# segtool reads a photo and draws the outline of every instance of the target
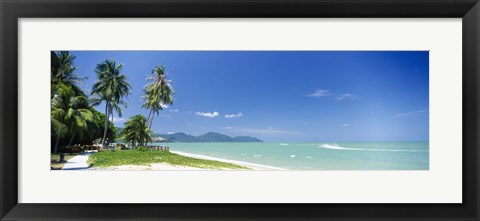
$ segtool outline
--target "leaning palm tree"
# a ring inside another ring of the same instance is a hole
[[[68,108],[69,97],[73,94],[73,92],[70,87],[60,82],[57,86],[57,91],[51,100],[51,125],[53,134],[55,134],[56,138],[54,149],[54,153],[58,153],[58,147],[60,139],[65,137],[68,132],[68,127],[65,123],[65,119],[66,111]]]
[[[125,125],[122,129],[121,134],[122,139],[126,141],[131,142],[133,147],[146,145],[150,140],[151,142],[151,136],[153,133],[153,131],[149,129],[148,123],[147,120],[144,115],[136,115],[132,117],[126,122],[125,121]]]
[[[56,138],[56,140],[54,148],[54,153],[58,153],[58,148],[60,140],[60,139],[65,137],[68,133],[68,127],[62,122],[63,120],[63,110],[55,109],[57,108],[52,108],[51,113],[51,121],[52,133]]]
[[[95,71],[97,75],[97,80],[94,84],[92,90],[92,95],[96,96],[96,98],[92,99],[93,104],[97,105],[103,102],[105,103],[105,112],[104,133],[102,141],[102,146],[105,147],[105,141],[107,136],[108,122],[110,116],[113,116],[113,110],[117,111],[121,117],[121,109],[119,105],[123,105],[126,106],[126,102],[123,101],[123,98],[129,94],[131,86],[126,80],[126,76],[121,73],[123,65],[122,64],[116,65],[116,62],[112,60],[104,60],[103,62],[97,65]]]
[[[164,106],[168,104],[173,104],[174,98],[174,90],[171,84],[172,80],[167,80],[165,73],[165,67],[162,65],[156,67],[152,70],[152,74],[147,77],[148,82],[144,89],[145,95],[142,97],[144,102],[141,108],[150,109],[147,121],[150,129],[153,122],[154,114],[158,115],[161,109],[163,111]]]
[[[88,132],[89,127],[89,123],[94,123],[94,116],[90,109],[88,98],[84,96],[75,96],[70,99],[70,106],[65,119],[69,126],[70,124],[71,137],[69,141],[68,146],[69,147],[71,146],[75,136],[83,137],[85,132]]]
[[[82,85],[85,78],[77,76],[75,72],[77,70],[77,66],[74,65],[75,56],[71,54],[67,51],[60,51],[56,52],[51,50],[51,76],[52,98],[60,85],[60,83],[70,86],[76,95],[85,95],[81,88],[77,85]]]
[[[57,93],[52,99],[51,108],[52,106],[51,115],[52,129],[56,131],[57,139],[54,151],[56,154],[58,151],[59,138],[63,138],[68,132],[71,136],[68,146],[70,146],[77,134],[81,137],[83,137],[84,132],[88,131],[88,125],[94,122],[94,114],[93,114],[87,97],[83,96],[76,96],[70,86],[60,84]]]

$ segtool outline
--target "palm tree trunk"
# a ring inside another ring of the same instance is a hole
[[[151,109],[148,116],[147,120],[149,127],[150,130],[151,128],[151,126],[153,122],[153,116],[154,118],[153,110]]]
[[[152,116],[149,123],[149,128],[150,130],[153,122],[153,120],[154,116],[152,114]]]
[[[76,131],[75,131],[70,140],[68,144],[68,148],[70,148],[71,145],[76,134]]]
[[[152,113],[152,109],[150,109],[149,114],[147,119],[148,121],[151,117]]]
[[[104,129],[104,133],[102,141],[102,147],[104,150],[105,146],[105,142],[107,134],[108,126],[108,122],[109,114],[108,116],[109,111],[108,113],[109,102],[106,102],[105,109],[105,118]]]
[[[57,137],[54,149],[54,153],[58,153],[58,147],[60,139],[60,134],[62,129],[60,127],[60,130],[58,134],[57,133]]]

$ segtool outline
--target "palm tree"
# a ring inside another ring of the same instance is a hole
[[[126,141],[131,142],[133,147],[146,145],[150,140],[151,142],[151,136],[153,133],[153,131],[149,129],[148,123],[147,120],[144,115],[136,115],[132,117],[125,123],[125,125],[121,132],[121,137]]]
[[[71,88],[60,82],[57,86],[57,92],[53,96],[51,100],[51,121],[52,129],[56,136],[56,140],[54,149],[54,153],[58,153],[58,147],[60,139],[66,136],[68,132],[68,127],[65,123],[64,120],[66,113],[67,108],[68,110],[68,104],[69,96],[73,93]]]
[[[51,51],[51,119],[52,133],[56,139],[54,150],[55,153],[58,152],[58,148],[60,139],[65,137],[73,129],[69,127],[69,122],[65,122],[65,119],[69,105],[70,99],[79,96],[78,99],[86,100],[86,95],[78,85],[82,85],[85,78],[77,76],[75,72],[77,68],[74,64],[75,56],[66,51]]]
[[[144,101],[142,107],[150,110],[147,120],[150,129],[153,122],[153,118],[155,114],[158,115],[161,109],[163,111],[164,106],[168,104],[173,104],[174,98],[174,90],[171,84],[172,80],[167,80],[165,73],[165,67],[162,65],[156,67],[152,70],[152,74],[147,77],[148,84],[144,88],[145,95],[142,97]]]
[[[87,97],[83,96],[76,96],[70,86],[60,83],[57,92],[51,101],[51,117],[52,127],[57,134],[57,138],[54,152],[58,153],[58,147],[59,139],[65,136],[69,132],[71,136],[68,146],[69,148],[77,134],[83,138],[84,132],[88,132],[89,124],[94,123],[95,116],[93,114]]]
[[[52,108],[51,113],[51,120],[52,134],[55,134],[56,138],[55,146],[54,149],[54,153],[57,153],[59,144],[61,138],[63,138],[67,135],[68,131],[68,127],[62,122],[63,120],[63,116],[60,115],[63,115],[57,111],[62,111],[57,109]],[[59,117],[59,119],[54,118],[56,117]]]
[[[85,95],[81,88],[77,85],[82,85],[84,78],[77,76],[74,72],[78,69],[74,64],[75,56],[71,54],[67,51],[61,51],[57,52],[51,51],[51,78],[52,92],[51,96],[53,97],[56,92],[60,82],[71,87],[75,94],[80,95]]]
[[[104,133],[102,141],[102,146],[105,147],[105,141],[107,136],[108,122],[110,116],[113,116],[113,110],[117,111],[120,117],[121,115],[121,109],[119,105],[123,105],[126,106],[126,104],[123,100],[123,97],[127,96],[130,92],[131,85],[126,81],[126,76],[121,73],[123,65],[122,64],[116,65],[116,62],[113,60],[104,60],[102,63],[98,64],[95,70],[97,77],[97,81],[93,86],[92,90],[92,94],[97,97],[92,100],[94,105],[99,105],[102,101],[105,102],[105,112]]]

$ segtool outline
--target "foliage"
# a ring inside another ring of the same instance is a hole
[[[110,151],[100,152],[90,156],[89,161],[90,164],[95,167],[103,167],[127,165],[147,165],[157,163],[165,163],[177,166],[183,166],[200,168],[211,169],[249,169],[245,167],[233,164],[210,160],[205,160],[187,157],[176,154],[166,151],[151,150],[147,151],[139,151],[144,148],[138,148],[138,149],[114,151]]]
[[[93,105],[97,105],[101,103],[101,102],[105,102],[105,113],[106,117],[104,121],[104,135],[102,141],[103,146],[107,137],[108,123],[108,118],[113,115],[114,109],[120,117],[122,114],[120,105],[127,106],[127,103],[123,101],[123,98],[129,94],[131,86],[126,80],[126,76],[121,73],[123,66],[122,64],[116,65],[116,62],[112,60],[104,60],[102,63],[98,64],[95,70],[97,76],[97,80],[94,84],[92,90],[92,95],[96,96],[92,100]]]
[[[99,138],[102,138],[103,134],[103,126],[105,119],[106,115],[96,110],[94,110],[95,114],[98,116],[96,120],[97,127],[99,127],[94,130],[95,134],[94,135],[90,140],[92,141]],[[108,121],[107,134],[107,138],[109,142],[115,142],[117,139],[119,131],[112,121]]]
[[[143,98],[144,103],[142,107],[150,110],[148,118],[148,124],[150,129],[152,124],[154,115],[158,115],[161,109],[163,111],[164,106],[168,104],[173,104],[174,98],[174,91],[173,86],[169,83],[173,82],[171,80],[167,80],[167,76],[165,74],[165,67],[162,65],[156,67],[152,70],[152,74],[147,77],[148,82],[144,89],[145,95],[141,98]]]
[[[51,138],[52,152],[58,152],[59,147],[66,148],[72,144],[92,144],[94,139],[102,138],[104,132],[103,126],[107,116],[95,110],[92,105],[95,99],[89,100],[87,96],[80,87],[83,83],[84,78],[79,76],[75,73],[77,68],[74,63],[76,57],[67,51],[52,51],[51,55]],[[112,123],[107,121],[107,126],[108,140],[113,142],[116,138],[117,130]]]
[[[81,95],[85,96],[84,92],[81,89],[78,85],[82,85],[84,78],[77,76],[75,72],[78,68],[74,65],[74,61],[76,56],[72,55],[67,51],[58,51],[60,52],[51,51],[51,77],[52,91],[51,96],[53,97],[57,90],[60,84],[64,84],[70,87],[76,95]]]
[[[70,146],[77,134],[81,139],[84,135],[84,134],[89,132],[89,126],[94,124],[95,115],[92,114],[88,99],[88,98],[82,95],[77,95],[73,89],[68,85],[62,83],[58,83],[56,93],[51,100],[51,116],[52,128],[57,138],[54,152],[57,152],[58,148],[59,139],[64,137],[68,134],[71,138],[68,144]]]
[[[73,142],[75,137],[83,137],[88,131],[89,124],[95,119],[90,110],[88,99],[85,94],[79,86],[79,85],[83,84],[83,78],[78,76],[75,72],[77,68],[74,64],[75,56],[71,55],[68,51],[51,51],[51,110],[52,146],[54,146],[53,152],[57,152],[59,145],[68,142],[68,146]],[[68,141],[64,141],[69,137]]]
[[[92,90],[92,94],[97,96],[101,99],[106,102],[112,102],[118,105],[123,105],[125,104],[122,100],[124,96],[130,94],[130,90],[131,86],[126,80],[126,76],[120,72],[123,70],[123,64],[116,65],[116,62],[112,60],[104,60],[103,62],[97,65],[95,71],[97,75],[97,80],[94,84]],[[111,108],[113,108],[121,114],[121,110],[118,109],[112,104]]]
[[[134,147],[139,145],[141,146],[146,145],[150,140],[151,142],[151,136],[154,132],[149,128],[146,117],[142,115],[136,115],[132,117],[126,122],[125,121],[125,126],[123,127],[120,135],[122,139],[128,142],[131,142]]]

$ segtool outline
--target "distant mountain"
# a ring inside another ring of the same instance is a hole
[[[162,142],[197,142],[197,137],[183,133],[179,132],[179,133],[159,135],[155,135],[154,137],[161,137],[165,139],[166,140]]]
[[[257,138],[248,136],[237,136],[232,138],[232,142],[263,142],[263,141]]]
[[[184,133],[178,132],[179,133],[167,134],[158,134],[154,135],[154,139],[160,140],[164,139],[164,140],[160,142],[264,142],[258,138],[247,136],[242,136],[232,137],[223,134],[212,132],[207,133],[199,136],[188,135]]]
[[[198,142],[231,142],[233,141],[232,137],[222,134],[218,133],[210,132],[203,135],[198,136],[197,138]]]

